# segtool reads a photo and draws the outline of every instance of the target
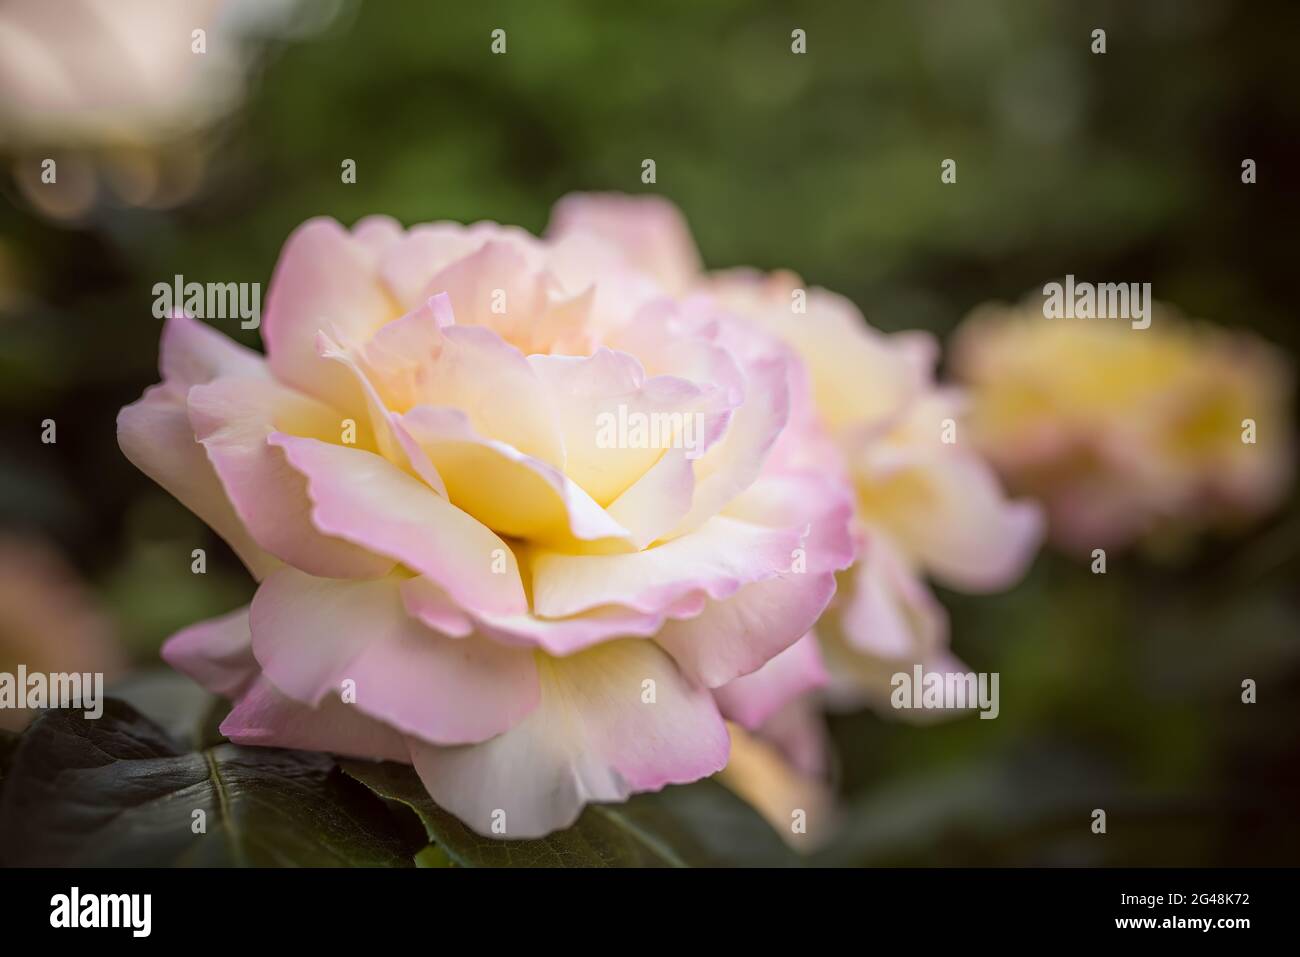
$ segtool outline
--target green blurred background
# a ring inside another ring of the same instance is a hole
[[[1080,3],[971,2],[793,3],[722,0],[629,5],[587,0],[349,3],[319,36],[266,43],[245,104],[207,133],[212,155],[205,184],[190,203],[163,212],[104,202],[75,223],[39,217],[10,179],[1,179],[0,238],[10,288],[0,329],[0,514],[5,532],[52,541],[84,580],[139,666],[156,665],[158,643],[175,629],[247,601],[252,583],[222,543],[121,457],[113,434],[116,411],[157,379],[152,284],[172,278],[267,283],[281,242],[303,218],[388,213],[403,221],[496,219],[540,231],[553,201],[570,190],[658,190],[685,210],[709,266],[787,267],[851,297],[879,328],[949,331],[974,304],[1019,296],[1062,273],[1151,282],[1157,298],[1230,327],[1249,327],[1297,356],[1295,228],[1300,220],[1300,99],[1294,60],[1300,5],[1216,2]],[[912,728],[868,714],[833,720],[849,823],[828,857],[847,864],[1103,864],[1300,863],[1300,657],[1297,598],[1300,515],[1294,495],[1286,508],[1242,537],[1209,541],[1171,565],[1126,555],[1103,576],[1046,552],[1023,584],[1003,596],[945,594],[956,653],[975,670],[1001,672],[1001,719]],[[190,574],[190,549],[209,549],[208,574]],[[940,185],[939,163],[957,159],[958,184]],[[507,30],[508,54],[491,56],[489,32]],[[1091,834],[1091,808],[1107,809],[1108,834]],[[1258,704],[1240,703],[1241,679],[1259,682]],[[40,444],[40,421],[58,421],[58,444]],[[1257,160],[1259,183],[1242,185],[1241,160]],[[658,184],[641,185],[642,159],[656,159]],[[1092,55],[1090,32],[1107,29],[1107,54]],[[792,29],[807,31],[807,55],[790,53]],[[356,160],[356,184],[341,183],[340,163]],[[255,345],[257,335],[219,321],[222,330]]]

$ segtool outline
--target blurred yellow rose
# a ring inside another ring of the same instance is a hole
[[[1041,299],[1031,295],[1017,307],[989,304],[976,309],[955,335],[952,352],[955,374],[967,384],[972,400],[971,421],[979,445],[1017,491],[1035,496],[1048,507],[1052,541],[1066,551],[1086,555],[1095,549],[1174,540],[1208,527],[1229,528],[1274,508],[1289,486],[1293,471],[1292,368],[1282,353],[1252,335],[1183,319],[1171,306],[1155,303],[1150,329],[1134,330],[1126,323],[1097,320],[1050,320],[1043,317]]]

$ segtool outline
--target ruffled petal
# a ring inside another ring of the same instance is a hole
[[[316,351],[317,334],[322,331],[344,345],[364,342],[400,312],[378,277],[379,260],[376,250],[376,227],[368,227],[360,239],[330,218],[316,218],[301,224],[287,240],[270,283],[262,329],[269,363],[278,379],[340,409],[358,408],[360,400],[356,385],[339,365],[321,360]]]
[[[283,695],[264,677],[259,677],[237,702],[220,726],[220,732],[236,744],[322,751],[351,757],[409,762],[409,748],[405,736],[395,729],[366,715],[355,706],[346,704],[340,698],[327,698],[315,709]]]
[[[639,361],[631,355],[602,347],[590,356],[532,355],[528,360],[549,391],[566,450],[564,472],[601,505],[608,505],[626,491],[658,461],[667,448],[681,448],[691,457],[704,448],[709,435],[709,416],[726,407],[726,391],[715,384],[700,385],[676,376],[647,377]]]
[[[585,345],[590,296],[583,291],[577,296],[568,296],[554,277],[532,265],[516,243],[490,240],[474,252],[450,264],[431,279],[427,288],[429,294],[448,294],[458,326],[479,326],[491,330],[526,353],[579,350]]]
[[[724,716],[751,730],[756,729],[790,702],[812,690],[825,686],[829,678],[815,635],[811,631],[756,671],[738,678],[713,692]]]
[[[792,556],[802,541],[802,529],[769,528],[718,515],[694,532],[638,552],[609,555],[574,555],[542,550],[530,552],[535,613],[548,617],[564,617],[603,605],[620,604],[642,611],[658,611],[697,591],[717,600],[730,597],[743,585],[772,578],[791,567]]]
[[[287,568],[264,581],[253,601],[250,616],[254,653],[265,674],[281,692],[312,708],[350,688],[355,694],[355,707],[371,717],[424,740],[446,744],[477,743],[512,727],[536,707],[539,697],[538,676],[532,653],[478,637],[448,638],[430,631],[406,613],[396,576],[361,583],[315,578]]]
[[[452,408],[463,411],[478,434],[510,445],[520,452],[559,467],[564,463],[563,447],[548,391],[521,352],[490,329],[459,325],[460,318],[447,294],[441,294],[382,330],[352,354],[387,409],[399,413],[421,405]]]
[[[165,321],[161,338],[159,368],[165,382],[186,387],[224,376],[265,379],[270,378],[270,370],[262,356],[222,334],[210,326],[186,315],[176,314]]]
[[[734,412],[725,436],[696,463],[697,486],[691,509],[679,526],[678,532],[690,530],[720,511],[739,493],[750,486],[761,473],[766,457],[787,423],[789,415],[788,368],[784,361],[775,359],[751,366],[744,403]]]
[[[671,293],[684,292],[695,283],[702,270],[701,260],[685,220],[678,208],[661,197],[650,195],[630,195],[614,193],[573,193],[562,198],[553,206],[547,236],[558,240],[576,233],[589,233],[619,250],[631,266],[654,277]]]
[[[622,801],[634,792],[658,790],[667,784],[692,782],[720,770],[726,763],[729,744],[728,732],[709,693],[684,680],[668,656],[650,642],[634,640],[607,643],[565,659],[544,659],[542,700],[535,712],[510,731],[482,744],[456,748],[437,747],[412,741],[410,758],[433,799],[481,834],[520,839],[538,837],[573,823],[587,802]]]
[[[118,443],[128,460],[194,513],[227,542],[255,577],[259,580],[281,565],[280,561],[255,541],[236,512],[202,445],[198,444],[189,417],[184,394],[173,385],[164,384],[151,387],[139,401],[121,409],[117,421]]]
[[[825,609],[835,591],[835,573],[824,572],[817,574],[783,574],[776,578],[746,586],[728,599],[709,603],[701,614],[692,618],[667,622],[656,637],[656,641],[672,655],[683,672],[706,687],[717,688],[759,669],[805,635]]]
[[[506,443],[484,438],[475,431],[467,415],[459,409],[419,406],[400,416],[397,423],[438,471],[451,502],[501,534],[566,548],[578,542],[608,540],[618,550],[631,550],[630,532],[594,501],[588,493],[551,464],[520,452]]]
[[[275,432],[269,439],[272,446],[282,450],[289,465],[306,478],[312,505],[311,518],[322,531],[399,562],[436,582],[462,607],[505,614],[522,612],[528,607],[515,554],[506,542],[484,525],[378,455],[365,451]]]
[[[257,678],[259,668],[252,652],[249,624],[249,607],[245,606],[225,615],[194,624],[170,637],[161,648],[161,656],[172,667],[188,676],[209,691],[227,698],[235,698]]]
[[[286,562],[305,571],[327,577],[368,578],[385,574],[394,563],[321,531],[312,521],[305,479],[287,463],[281,450],[270,445],[267,439],[280,427],[304,434],[337,434],[340,419],[333,411],[315,401],[270,382],[223,377],[190,389],[188,396],[189,421],[245,530],[260,546]]]

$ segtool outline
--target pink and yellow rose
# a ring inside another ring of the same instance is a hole
[[[711,775],[728,761],[727,717],[750,723],[776,711],[820,675],[803,639],[821,614],[855,553],[851,492],[838,473],[818,468],[819,423],[806,413],[806,373],[795,351],[705,298],[683,298],[587,230],[542,240],[509,226],[436,223],[405,230],[387,218],[369,218],[349,230],[325,218],[308,222],[290,236],[275,272],[265,308],[264,357],[179,314],[162,329],[161,382],[120,413],[119,441],[128,458],[222,534],[261,584],[250,606],[176,634],[162,652],[175,667],[236,702],[221,730],[236,742],[312,749],[412,763],[433,798],[482,834],[536,837],[573,822],[584,806]],[[660,429],[610,435],[609,423],[664,423]],[[674,252],[638,245],[651,259]]]

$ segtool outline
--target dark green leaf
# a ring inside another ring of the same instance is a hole
[[[654,867],[764,865],[787,866],[797,862],[794,854],[751,808],[716,782],[705,781],[638,796],[621,805],[590,805],[572,827],[532,841],[498,840],[476,834],[432,801],[412,768],[400,764],[344,761],[342,768],[381,797],[409,807],[423,823],[429,838],[460,866],[633,866]]]
[[[190,679],[170,669],[158,668],[133,672],[108,688],[108,694],[129,704],[142,715],[159,725],[170,738],[195,750],[222,743],[225,739],[218,730],[221,722],[231,709],[229,703],[207,691]]]
[[[409,866],[414,848],[403,837],[387,807],[336,769],[328,755],[220,743],[196,749],[182,745],[127,703],[110,697],[99,720],[86,720],[80,711],[49,711],[37,718],[19,741],[0,800],[0,855],[5,865],[162,865]],[[206,816],[206,833],[192,833],[195,810]]]

